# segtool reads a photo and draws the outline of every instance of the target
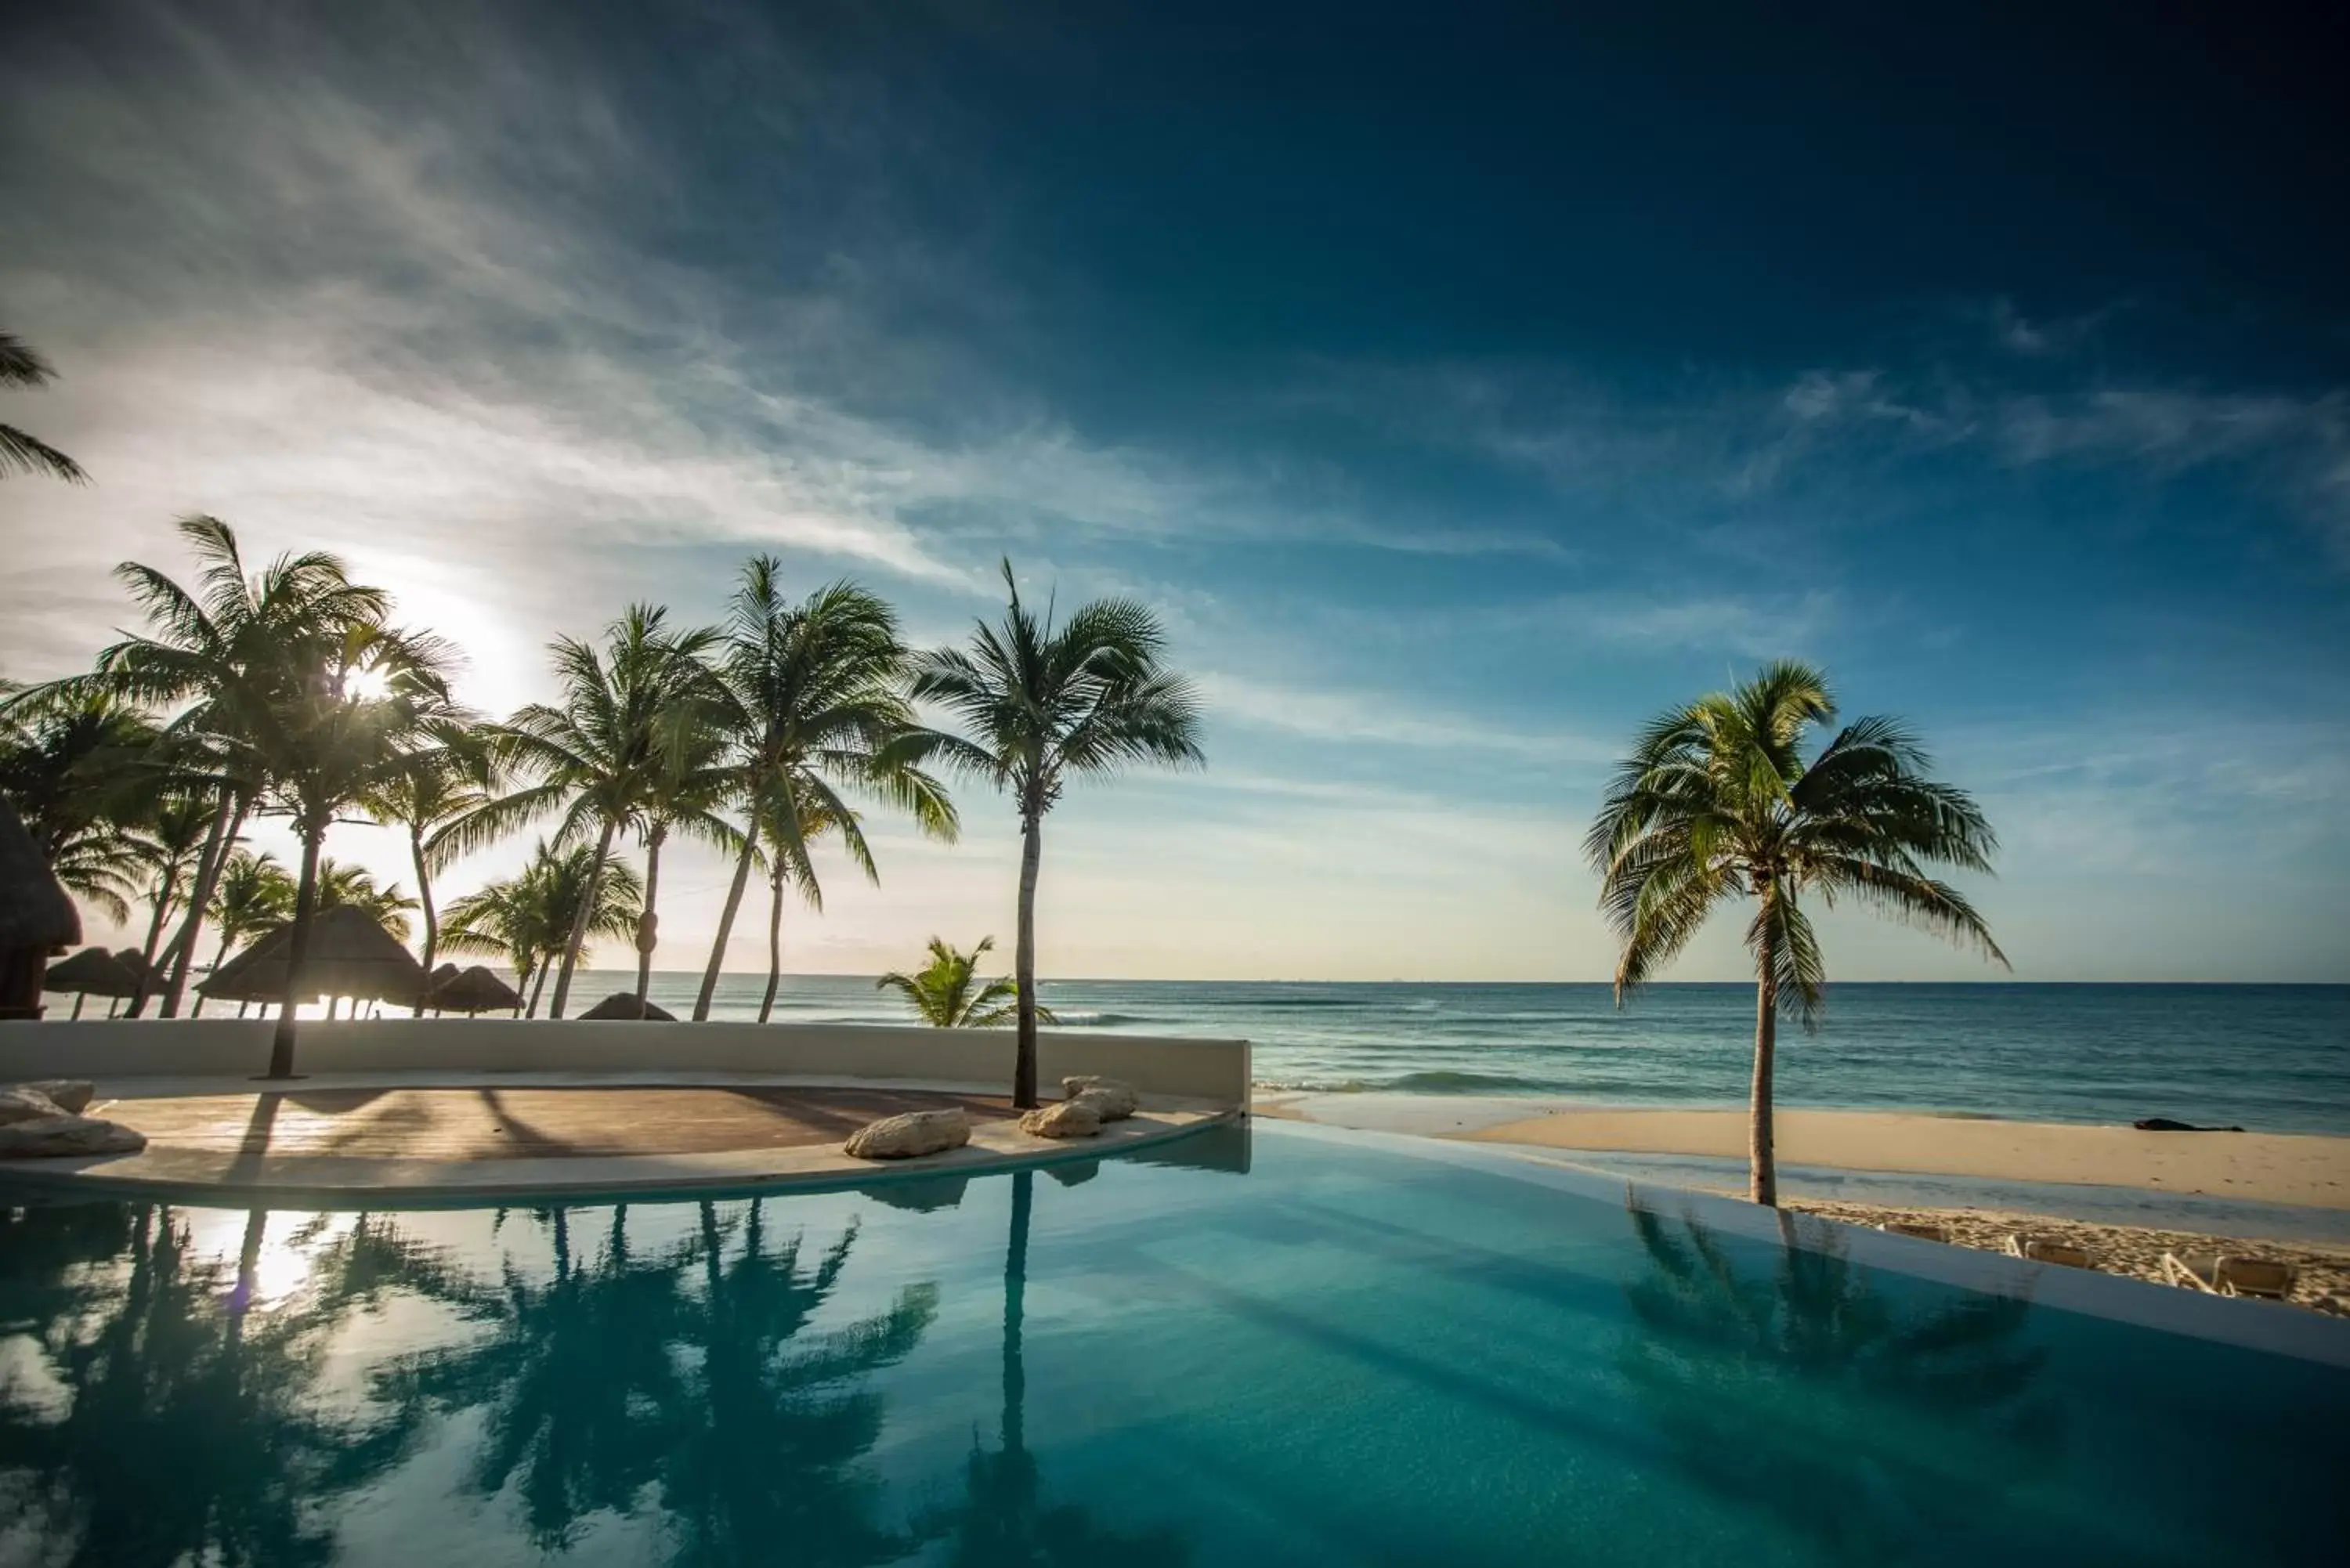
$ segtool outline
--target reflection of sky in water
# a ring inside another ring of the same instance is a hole
[[[1207,1135],[1146,1158],[801,1197],[366,1215],[29,1207],[0,1230],[0,1485],[23,1521],[0,1528],[0,1563],[41,1561],[79,1541],[85,1561],[165,1561],[210,1547],[256,1563],[777,1562],[1159,1563],[1541,1560],[1775,1563],[2184,1561],[2230,1544],[2230,1561],[2319,1560],[2342,1526],[2344,1372],[1950,1289],[1505,1175],[1272,1128]]]

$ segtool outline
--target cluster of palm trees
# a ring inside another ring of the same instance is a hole
[[[581,952],[598,937],[633,940],[641,1003],[656,951],[663,850],[680,838],[711,846],[732,860],[732,879],[692,1012],[705,1020],[754,871],[765,885],[769,971],[762,1019],[774,1005],[787,898],[822,908],[816,850],[828,841],[878,881],[864,812],[902,811],[925,836],[951,842],[959,815],[941,774],[955,772],[1009,792],[1024,835],[1014,1013],[1021,1032],[1017,1098],[1035,1103],[1035,894],[1043,821],[1070,780],[1138,763],[1197,763],[1198,710],[1189,685],[1163,667],[1163,637],[1150,610],[1128,599],[1099,599],[1058,622],[1026,607],[1006,562],[1007,614],[977,628],[967,648],[921,651],[907,646],[891,607],[860,586],[838,582],[793,599],[772,556],[748,561],[721,626],[680,627],[659,606],[630,606],[598,644],[564,637],[551,646],[559,696],[494,721],[466,710],[452,692],[457,651],[442,639],[396,622],[390,598],[324,552],[287,554],[253,569],[227,524],[199,515],[178,524],[199,566],[190,587],[138,562],[118,567],[146,623],[100,652],[91,672],[0,696],[0,781],[60,882],[119,922],[146,905],[152,996],[163,1017],[179,1013],[205,922],[228,944],[286,926],[289,977],[270,1071],[289,1075],[309,929],[321,908],[359,902],[403,937],[413,909],[427,970],[442,950],[503,956],[552,1018],[565,1015]],[[415,893],[360,881],[323,853],[331,828],[351,819],[395,826],[408,838]],[[536,824],[548,829],[525,870],[440,907],[435,884],[462,858]],[[285,818],[301,848],[291,870],[239,844],[247,823],[263,815]],[[924,723],[923,702],[962,722],[960,733]]]

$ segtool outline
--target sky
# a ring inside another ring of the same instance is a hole
[[[1998,876],[1964,880],[2023,980],[2350,980],[2350,105],[2330,76],[2343,44],[2253,7],[1492,6],[611,4],[88,4],[0,19],[0,319],[57,364],[54,386],[0,394],[0,416],[74,454],[95,483],[0,480],[0,674],[68,674],[133,620],[109,569],[125,559],[187,572],[172,520],[199,511],[228,519],[255,556],[322,546],[468,652],[460,694],[491,714],[548,694],[546,640],[591,636],[635,598],[713,619],[747,556],[775,551],[802,591],[848,576],[890,598],[918,644],[953,642],[999,606],[1002,556],[1035,599],[1133,594],[1157,607],[1205,703],[1205,769],[1077,785],[1048,820],[1039,916],[1042,971],[1061,976],[1597,981],[1615,960],[1578,846],[1614,762],[1643,719],[1786,656],[1824,664],[1846,712],[1904,715],[1999,830]],[[877,810],[878,888],[827,865],[824,909],[786,915],[786,969],[866,974],[1013,929],[1017,826],[1007,801],[966,784],[962,842],[939,846]],[[1832,977],[1970,981],[2001,973],[1916,931],[1836,910],[1823,921]],[[661,967],[699,968],[714,934],[725,868],[691,850],[664,866]],[[1720,915],[1672,977],[1743,978],[1736,913]],[[399,840],[349,825],[328,846],[413,888]],[[513,869],[520,842],[454,867],[444,898]],[[728,967],[764,967],[756,918],[740,924]]]

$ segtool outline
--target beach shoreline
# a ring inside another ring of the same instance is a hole
[[[1785,1165],[2031,1184],[2126,1187],[2168,1196],[2350,1211],[2350,1137],[2298,1133],[2143,1132],[2126,1126],[2010,1120],[1970,1115],[1783,1108],[1776,1118],[1777,1157]],[[1257,1114],[1373,1130],[1515,1145],[1555,1151],[1743,1158],[1748,1122],[1743,1109],[1596,1106],[1587,1102],[1504,1097],[1349,1094],[1260,1093],[1253,1104]]]

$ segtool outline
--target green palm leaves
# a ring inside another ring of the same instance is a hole
[[[1035,898],[1041,856],[1041,824],[1072,775],[1107,776],[1134,763],[1185,766],[1201,763],[1198,703],[1190,683],[1161,667],[1165,638],[1153,612],[1135,600],[1113,597],[1088,602],[1056,627],[1049,613],[1041,619],[1023,603],[1008,559],[1002,567],[1010,603],[999,625],[979,624],[967,647],[923,655],[916,666],[913,696],[935,703],[962,722],[964,733],[927,737],[930,753],[1011,793],[1022,824],[1023,846],[1015,958],[1018,1030],[1014,1103],[1023,1108],[1036,1105]]]
[[[608,853],[598,866],[592,846],[576,845],[558,850],[541,839],[521,875],[491,882],[474,893],[452,901],[447,909],[441,938],[447,951],[503,958],[515,970],[518,988],[529,991],[528,1013],[535,1014],[550,962],[577,930],[591,938],[626,938],[637,931],[644,889],[632,867]]]
[[[1585,848],[1602,879],[1600,905],[1622,944],[1616,978],[1618,999],[1654,977],[1682,951],[1717,905],[1741,896],[1755,901],[1745,940],[1756,963],[1758,1006],[1751,1191],[1758,1203],[1776,1201],[1771,1121],[1771,1066],[1778,1010],[1792,1005],[1809,1026],[1825,1000],[1825,960],[1803,903],[1813,893],[1827,907],[1845,897],[2006,961],[1979,914],[1960,892],[1928,874],[1935,865],[1986,873],[1997,841],[1981,810],[1964,792],[1928,777],[1929,758],[1898,720],[1865,717],[1843,728],[1806,763],[1803,746],[1814,731],[1834,721],[1836,709],[1824,676],[1807,665],[1783,661],[1765,667],[1753,680],[1662,714],[1645,729],[1618,769]]]
[[[976,972],[979,961],[994,946],[993,937],[983,938],[970,952],[960,951],[935,936],[929,942],[930,963],[911,974],[893,971],[877,980],[877,989],[896,991],[909,1002],[924,1023],[940,1028],[1005,1026],[1016,1021],[1018,986],[1009,976],[981,981]],[[1048,1009],[1038,1006],[1035,1014],[1045,1023],[1057,1023]]]
[[[87,483],[88,476],[73,459],[13,425],[0,422],[0,476],[11,472],[43,472],[72,483]],[[55,370],[40,354],[9,332],[0,331],[0,387],[40,388],[55,378]]]

